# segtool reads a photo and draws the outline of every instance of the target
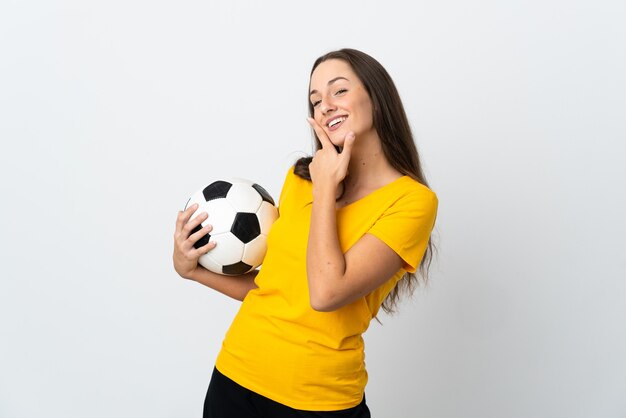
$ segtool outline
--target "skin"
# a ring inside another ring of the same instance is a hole
[[[311,100],[314,105],[314,116],[308,120],[321,142],[322,148],[317,151],[309,168],[313,185],[313,199],[310,230],[307,251],[307,272],[311,305],[314,310],[326,312],[336,310],[370,293],[391,278],[403,265],[401,258],[381,240],[367,233],[344,254],[341,250],[337,232],[336,211],[342,207],[360,199],[402,176],[389,163],[382,152],[380,140],[373,125],[371,100],[361,82],[348,64],[340,60],[329,60],[320,64],[312,74],[310,82]],[[240,301],[244,299],[248,292],[257,287],[254,281],[257,270],[241,276],[224,276],[210,272],[198,264],[198,258],[216,247],[213,241],[196,250],[192,245],[213,228],[209,225],[190,235],[193,229],[207,219],[208,214],[203,213],[191,218],[198,206],[193,205],[178,214],[174,236],[173,260],[175,269],[180,276],[200,283]],[[338,115],[348,117],[338,129],[331,131],[326,124],[330,118]],[[343,191],[340,202],[335,199]],[[340,147],[341,152],[337,152],[335,146]]]

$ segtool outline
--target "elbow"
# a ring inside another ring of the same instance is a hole
[[[312,309],[318,312],[331,312],[336,310],[341,306],[337,303],[335,295],[329,292],[323,292],[319,291],[315,292],[311,291],[309,299],[310,299],[310,304]]]
[[[330,308],[328,305],[319,303],[312,301],[311,302],[311,306],[314,311],[321,312],[331,312],[335,309]]]
[[[336,272],[314,272],[308,271],[309,297],[309,301],[312,309],[319,312],[332,312],[342,307],[344,298],[343,293],[343,276]]]
[[[327,303],[316,301],[311,300],[311,305],[312,309],[318,312],[331,312],[336,310],[337,309],[334,305]]]

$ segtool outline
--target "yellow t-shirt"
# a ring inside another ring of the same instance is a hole
[[[344,253],[366,233],[374,234],[400,255],[406,265],[395,276],[370,294],[333,312],[317,312],[310,307],[306,269],[306,253],[312,204],[312,183],[295,175],[292,168],[287,175],[279,201],[279,218],[271,228],[268,238],[268,251],[255,281],[258,287],[248,293],[225,338],[215,365],[219,371],[242,386],[273,400],[296,409],[326,411],[346,409],[358,405],[362,400],[367,379],[364,358],[364,345],[362,337],[386,297],[406,271],[414,272],[423,257],[436,216],[437,198],[431,190],[407,176],[402,177],[349,205],[337,210],[338,237]]]

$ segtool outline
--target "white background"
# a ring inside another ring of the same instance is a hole
[[[254,179],[277,197],[287,168],[296,158],[311,151],[310,131],[305,121],[308,75],[315,57],[343,46],[361,49],[378,59],[390,71],[404,100],[430,182],[441,200],[436,235],[439,251],[429,287],[421,289],[394,317],[384,316],[367,331],[368,402],[375,418],[483,418],[626,417],[626,187],[626,5],[621,1],[473,1],[389,2],[357,1],[277,2],[112,0],[108,1],[3,1],[0,7],[0,178],[2,188],[0,314],[0,417],[198,417],[217,351],[239,304],[202,286],[178,278],[170,264],[175,216],[190,194],[211,179],[233,175]]]

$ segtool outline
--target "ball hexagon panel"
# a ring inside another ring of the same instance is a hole
[[[226,199],[237,212],[248,212],[252,213],[256,212],[260,205],[261,205],[262,199],[261,195],[254,189],[247,184],[241,183],[235,183],[228,192]]]
[[[267,236],[272,225],[278,217],[278,211],[276,207],[266,201],[263,201],[257,213],[258,218],[261,229],[261,233]]]
[[[210,251],[211,258],[222,266],[236,263],[240,261],[243,254],[244,244],[239,239],[229,232],[217,235],[213,235],[212,240],[217,244],[215,248]]]
[[[222,198],[222,199],[211,200],[200,206],[197,212],[207,212],[209,216],[203,223],[203,225],[210,224],[214,228],[211,232],[212,235],[217,235],[222,233],[229,232],[234,221],[237,212],[232,207],[227,200]]]
[[[198,261],[200,265],[211,271],[218,273],[222,273],[222,265],[215,261],[211,256],[213,250],[208,253],[201,256],[200,257]]]
[[[264,235],[260,235],[245,245],[242,260],[243,262],[252,266],[259,266],[262,262],[265,256],[267,247],[267,237]]]

